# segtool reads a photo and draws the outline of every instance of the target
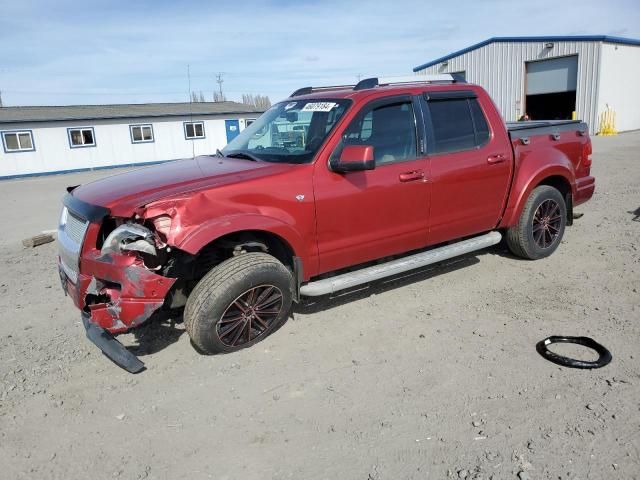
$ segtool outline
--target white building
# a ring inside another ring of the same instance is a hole
[[[526,113],[533,119],[571,119],[573,114],[589,124],[591,133],[599,133],[603,114],[608,108],[615,113],[615,128],[619,131],[640,129],[640,90],[637,86],[637,79],[640,74],[640,40],[601,36],[500,37],[487,40],[413,68],[417,74],[460,73],[468,82],[482,85],[492,97],[506,121],[514,121]]]
[[[136,104],[120,105],[9,107],[0,107],[0,133],[2,145],[0,152],[0,179],[152,163],[215,153],[216,149],[223,147],[262,112],[250,106],[234,102],[198,103]]]

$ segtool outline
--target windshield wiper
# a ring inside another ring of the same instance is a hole
[[[235,152],[227,154],[226,157],[231,158],[236,158],[245,159],[253,161],[261,161],[259,160],[261,159],[256,156],[246,152],[242,152],[238,151],[240,152]]]
[[[216,149],[216,156],[219,157],[223,158],[224,156],[224,155],[221,151],[220,149]]]

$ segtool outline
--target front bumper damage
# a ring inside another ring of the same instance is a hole
[[[177,279],[161,275],[159,271],[146,266],[139,251],[121,252],[98,247],[98,239],[102,224],[109,214],[109,209],[89,204],[72,195],[72,187],[62,201],[64,205],[58,230],[58,241],[59,247],[58,266],[63,290],[80,310],[88,338],[118,365],[133,373],[143,369],[145,365],[112,336],[125,332],[140,325],[152,316],[164,304],[169,292]]]
[[[144,369],[144,364],[132,353],[125,348],[113,335],[125,332],[144,323],[154,312],[163,306],[165,299],[176,279],[159,275],[145,268],[138,259],[131,255],[110,254],[102,255],[96,250],[90,250],[81,257],[82,267],[75,284],[66,276],[64,269],[60,266],[59,271],[63,288],[81,311],[82,319],[88,338],[110,359],[129,372],[136,373]]]
[[[159,308],[163,305],[166,295],[177,279],[159,275],[145,268],[135,257],[127,255],[111,254],[102,255],[96,251],[91,251],[81,258],[82,268],[79,278],[80,291],[79,299],[85,298],[85,305],[79,305],[81,309],[90,308],[92,322],[112,333],[121,333],[142,324]],[[96,298],[100,301],[90,301]]]
[[[90,312],[90,321],[113,334],[122,333],[141,324],[163,305],[167,294],[176,280],[153,273],[144,267],[133,257],[122,255],[101,255],[96,251],[91,251],[82,257],[82,269],[75,284],[68,279],[63,269],[59,268],[64,290],[71,297],[78,308]]]
[[[59,269],[63,288],[81,311],[82,322],[86,331],[87,338],[93,343],[109,358],[119,366],[132,373],[138,373],[144,369],[144,364],[112,335],[124,332],[141,324],[163,305],[165,297],[176,280],[158,275],[141,266],[134,257],[123,255],[101,255],[96,250],[81,259],[83,267],[76,284],[69,280],[61,267]],[[104,300],[97,303],[89,302],[96,299]]]
[[[93,343],[110,359],[119,366],[131,373],[138,373],[145,369],[144,363],[117,340],[109,332],[102,328],[91,322],[89,313],[82,312],[81,317],[86,333],[87,338]]]

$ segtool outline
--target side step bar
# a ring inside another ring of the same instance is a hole
[[[369,267],[363,269],[308,283],[300,287],[300,295],[305,296],[318,296],[330,294],[349,288],[422,267],[495,245],[501,241],[502,235],[495,230],[486,234],[434,249]]]

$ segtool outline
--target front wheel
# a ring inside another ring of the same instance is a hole
[[[563,236],[566,224],[567,214],[565,201],[561,193],[556,189],[547,185],[542,185],[534,188],[523,209],[517,225],[508,229],[506,238],[509,249],[513,254],[523,258],[535,260],[549,256],[557,249]]]
[[[217,266],[201,279],[189,296],[185,309],[184,318],[185,327],[194,345],[204,352],[211,354],[232,352],[252,345],[265,338],[286,321],[292,302],[292,277],[290,271],[280,262],[272,256],[262,253],[248,253],[228,259]]]

